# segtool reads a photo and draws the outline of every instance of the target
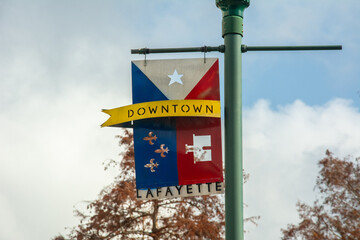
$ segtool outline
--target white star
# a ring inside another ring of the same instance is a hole
[[[170,79],[169,86],[174,83],[176,82],[182,85],[183,85],[183,83],[181,79],[181,76],[182,78],[183,74],[178,74],[176,70],[175,68],[173,75],[168,75],[169,78],[170,76],[171,81]]]

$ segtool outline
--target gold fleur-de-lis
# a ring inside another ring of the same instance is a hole
[[[149,141],[149,144],[152,145],[154,144],[154,142],[152,142],[157,140],[157,136],[156,135],[152,136],[153,132],[149,132],[147,137],[144,137],[143,140],[148,141]]]
[[[157,167],[160,165],[156,162],[155,164],[154,161],[156,159],[150,159],[150,163],[144,165],[144,167],[149,168],[150,168],[151,173],[152,172],[156,172],[155,171],[154,167],[158,168]]]
[[[160,154],[161,157],[165,157],[167,156],[163,153],[168,153],[169,151],[168,147],[167,147],[164,149],[165,144],[161,144],[160,147],[160,149],[157,149],[153,152],[157,153],[161,153]]]

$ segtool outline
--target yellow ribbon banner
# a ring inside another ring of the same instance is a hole
[[[187,117],[191,116],[200,117],[212,117],[221,118],[220,101],[214,100],[167,100],[165,101],[157,101],[140,103],[126,106],[102,111],[110,115],[109,119],[100,126],[102,127],[113,126],[132,121],[150,118],[169,117]]]

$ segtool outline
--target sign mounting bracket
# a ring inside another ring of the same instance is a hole
[[[241,47],[241,52],[244,53],[251,51],[307,51],[328,50],[342,50],[342,45],[318,45],[296,46],[249,46],[242,44]],[[198,52],[213,52],[215,51],[223,53],[225,52],[225,45],[220,45],[218,46],[208,46],[196,47],[174,48],[149,48],[131,49],[131,54],[144,54],[144,55],[152,53],[175,53]]]

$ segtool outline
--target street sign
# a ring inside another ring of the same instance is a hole
[[[111,116],[102,126],[119,127],[132,127],[134,131],[134,144],[137,196],[138,199],[170,198],[171,197],[204,195],[224,192],[223,179],[220,100],[218,59],[214,58],[202,59],[186,59],[166,60],[132,61],[132,88],[133,104],[128,106],[103,111]]]
[[[220,116],[214,117],[198,117],[195,113],[214,114],[215,107],[219,113],[219,77],[218,59],[212,58],[208,59],[187,59],[165,60],[132,61],[132,83],[133,103],[138,104],[151,102],[158,103],[175,103],[155,106],[133,113],[146,115],[146,112],[183,113],[182,117],[171,117],[149,118],[138,120],[133,122],[137,195],[139,199],[162,198],[180,196],[189,196],[223,192],[223,178],[221,136],[221,121]],[[215,101],[218,105],[211,106],[211,101]],[[195,100],[199,101],[197,105],[190,102]]]

